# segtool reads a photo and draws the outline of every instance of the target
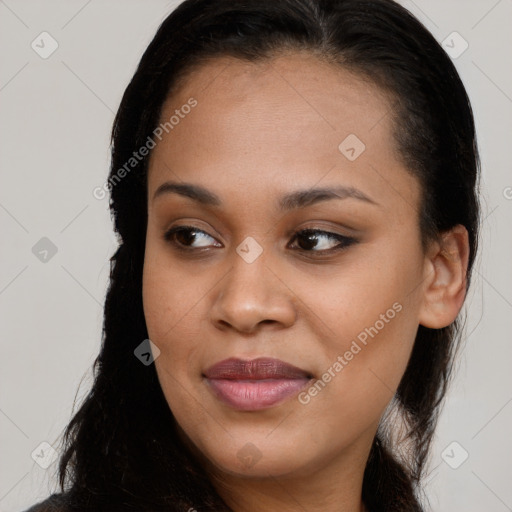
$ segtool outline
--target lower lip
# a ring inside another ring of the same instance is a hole
[[[302,379],[280,379],[246,380],[210,379],[206,379],[210,388],[214,393],[216,397],[228,405],[239,410],[253,411],[268,408],[282,402],[286,399],[291,397],[297,394],[306,387],[310,380],[307,377]]]

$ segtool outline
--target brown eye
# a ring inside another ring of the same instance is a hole
[[[320,253],[333,251],[342,249],[357,242],[354,238],[348,237],[342,235],[321,230],[309,229],[297,232],[293,240],[297,240],[298,250],[310,252],[316,252]]]
[[[213,237],[212,237],[205,232],[197,228],[190,226],[178,226],[171,229],[165,233],[164,238],[167,241],[179,247],[189,249],[203,248],[212,245],[218,244]],[[208,239],[213,240],[215,244],[208,243]],[[197,244],[194,247],[193,244]]]

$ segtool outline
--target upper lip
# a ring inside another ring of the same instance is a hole
[[[204,372],[204,376],[210,379],[227,379],[236,380],[240,379],[249,380],[276,379],[296,379],[311,378],[311,374],[305,370],[275,358],[261,357],[253,360],[244,360],[236,358],[231,358],[223,360],[210,367]]]

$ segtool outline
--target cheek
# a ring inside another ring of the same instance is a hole
[[[417,319],[420,302],[422,271],[422,255],[415,247],[405,251],[395,244],[381,244],[365,248],[353,258],[347,258],[335,271],[310,273],[303,272],[300,278],[292,271],[283,276],[283,280],[289,283],[294,292],[300,299],[303,314],[325,341],[332,339],[332,350],[343,349],[346,340],[354,339],[360,332],[377,324],[379,334],[396,332],[391,338],[391,343],[402,331],[407,340],[417,326]],[[397,313],[398,307],[402,311]]]
[[[322,371],[307,389],[298,396],[302,427],[314,425],[315,438],[329,440],[331,450],[342,449],[353,442],[361,433],[376,427],[385,409],[393,397],[403,375],[412,349],[417,329],[414,310],[410,304],[389,303],[384,299],[382,307],[369,303],[364,311],[359,311],[350,326],[339,324],[340,336],[324,344],[324,363]]]
[[[319,407],[327,407],[327,403],[337,403],[346,412],[367,407],[369,413],[385,406],[392,397],[406,368],[417,332],[421,297],[422,256],[417,247],[409,247],[407,252],[395,243],[386,247],[382,245],[375,251],[367,251],[364,261],[354,263],[341,270],[336,279],[325,279],[319,288],[317,278],[310,278],[293,289],[306,301],[308,307],[316,313],[316,337],[322,341],[308,355],[314,360],[322,360],[320,380],[329,381],[325,388],[320,383],[318,392],[312,389],[311,403],[316,402]],[[306,402],[310,396],[304,396]]]
[[[180,418],[190,407],[190,381],[198,378],[200,357],[199,348],[204,337],[201,328],[202,323],[201,300],[205,294],[205,287],[183,272],[177,271],[176,265],[171,266],[164,254],[153,254],[148,251],[146,256],[143,277],[143,306],[149,338],[160,348],[160,355],[155,361],[155,367],[162,390],[172,412]]]
[[[205,296],[211,287],[202,279],[192,277],[175,264],[171,265],[167,254],[163,250],[159,253],[147,251],[143,275],[143,306],[149,338],[160,348],[160,355],[154,362],[165,395],[171,407],[177,406],[182,394],[181,387],[187,383],[198,378],[201,358],[200,348],[204,346]]]
[[[173,337],[175,331],[181,329],[194,328],[197,324],[201,303],[208,291],[208,283],[203,279],[199,279],[191,276],[190,272],[173,263],[164,251],[147,249],[145,259],[143,277],[143,308],[149,335],[156,342],[165,342],[168,338]]]

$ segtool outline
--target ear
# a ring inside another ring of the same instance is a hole
[[[463,225],[458,225],[448,231],[444,232],[439,240],[432,243],[427,252],[425,263],[423,298],[419,319],[419,323],[425,327],[437,329],[450,325],[456,318],[461,308],[465,298],[467,281],[466,277],[469,252],[468,231]]]

